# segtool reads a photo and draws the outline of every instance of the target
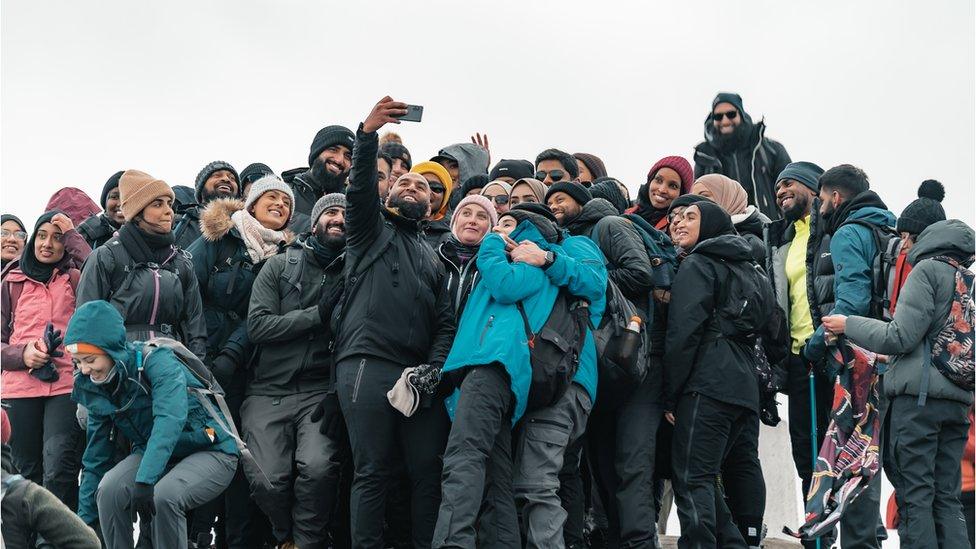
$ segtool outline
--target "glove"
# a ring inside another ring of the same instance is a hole
[[[132,491],[131,505],[133,510],[144,520],[155,515],[154,494],[154,485],[136,482]]]
[[[227,389],[237,368],[236,362],[231,356],[226,353],[222,353],[213,359],[212,364],[212,372],[215,378],[222,388]]]
[[[441,369],[427,364],[421,364],[413,371],[408,380],[419,392],[431,395],[434,393],[439,383],[441,374]]]
[[[52,323],[48,322],[46,326],[43,338],[47,349],[48,355],[53,358],[64,356],[64,352],[59,349],[63,342],[63,338],[60,330],[55,330]]]
[[[314,423],[322,421],[319,427],[319,432],[333,440],[337,439],[344,424],[344,419],[341,411],[338,397],[336,391],[329,391],[313,411],[310,417],[310,421]]]
[[[58,381],[59,377],[59,373],[52,363],[50,362],[41,367],[30,370],[30,374],[39,380],[48,383],[52,383]]]

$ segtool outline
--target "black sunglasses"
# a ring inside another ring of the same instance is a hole
[[[501,205],[507,204],[509,201],[509,196],[507,195],[498,195],[490,198],[494,201],[494,203]]]
[[[723,117],[727,117],[730,121],[736,119],[738,115],[738,111],[732,110],[734,111],[730,111],[721,113],[715,113],[712,115],[712,119],[717,122],[722,121]]]
[[[436,186],[432,185],[429,187],[431,192],[438,193],[444,193],[446,189],[445,188],[444,186]]]
[[[545,171],[537,171],[535,174],[535,179],[542,181],[546,179],[547,175],[555,182],[561,181],[567,174],[563,170],[555,169],[547,172]]]

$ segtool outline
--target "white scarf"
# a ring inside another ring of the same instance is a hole
[[[253,263],[258,263],[277,254],[279,249],[279,244],[287,240],[285,230],[278,231],[269,229],[263,226],[254,216],[242,209],[234,212],[231,216],[232,221],[243,239],[248,253]]]

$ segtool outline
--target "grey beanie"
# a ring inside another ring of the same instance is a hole
[[[276,190],[287,194],[291,201],[288,222],[286,225],[291,223],[295,208],[295,198],[292,188],[279,177],[274,174],[268,174],[255,181],[252,185],[245,201],[245,210],[249,211],[251,206],[265,193],[269,191]]]
[[[314,230],[314,228],[317,223],[318,219],[325,210],[331,207],[337,206],[346,209],[346,196],[342,193],[330,193],[332,194],[327,194],[318,199],[311,211],[310,230]]]

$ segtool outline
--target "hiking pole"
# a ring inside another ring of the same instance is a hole
[[[808,377],[809,381],[810,397],[811,419],[811,444],[812,458],[811,481],[812,484],[812,476],[815,470],[818,456],[817,439],[817,423],[815,394],[815,380],[813,368],[811,364]],[[818,536],[816,540],[816,548],[821,549],[821,540]]]

